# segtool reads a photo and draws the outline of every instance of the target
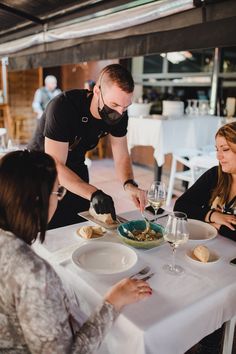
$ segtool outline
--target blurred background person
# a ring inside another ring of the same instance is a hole
[[[57,81],[56,77],[52,75],[48,75],[45,79],[45,86],[42,87],[36,90],[34,97],[33,104],[32,102],[33,111],[37,114],[37,118],[40,119],[49,101],[60,93],[61,93],[61,90],[57,88]]]
[[[92,80],[89,80],[85,81],[84,85],[84,89],[87,89],[89,91],[93,91],[93,89],[96,83],[94,83],[96,82]]]

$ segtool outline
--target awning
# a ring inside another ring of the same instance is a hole
[[[236,28],[236,2],[232,0],[220,0],[216,1],[210,0],[203,1],[197,0],[163,0],[161,1],[152,1],[140,6],[131,6],[134,1],[126,2],[126,6],[120,2],[118,8],[113,7],[111,11],[103,10],[84,16],[48,26],[37,33],[28,35],[16,40],[0,44],[0,55],[9,57],[9,69],[14,70],[33,68],[40,66],[53,66],[92,60],[123,58],[155,53],[215,47],[236,46],[235,32]],[[100,3],[107,6],[107,1],[92,1]],[[130,3],[130,8],[127,7]]]

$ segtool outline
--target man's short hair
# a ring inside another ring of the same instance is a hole
[[[57,83],[57,81],[56,77],[52,75],[47,75],[49,76],[46,76],[44,81],[45,83],[45,84],[53,82],[53,83]]]
[[[134,81],[131,74],[126,68],[119,64],[112,64],[107,66],[102,70],[100,75],[99,82],[101,85],[102,78],[104,74],[108,77],[106,81],[111,81],[115,84],[123,91],[127,93],[132,93],[134,90]]]

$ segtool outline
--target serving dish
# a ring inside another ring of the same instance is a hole
[[[129,231],[132,233],[137,230],[144,231],[146,227],[146,222],[143,220],[133,220],[119,225],[117,229],[118,233],[122,241],[123,242],[135,248],[142,249],[149,249],[160,246],[164,243],[163,232],[164,228],[160,225],[155,223],[150,223],[151,230],[155,230],[154,231],[159,233],[159,237],[154,240],[150,240],[140,241],[136,239],[133,239],[129,236],[127,231]]]

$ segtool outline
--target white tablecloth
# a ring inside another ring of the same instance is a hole
[[[196,242],[191,241],[177,250],[177,263],[183,266],[186,271],[184,275],[175,277],[164,272],[162,268],[164,264],[169,262],[171,257],[171,249],[168,244],[146,251],[138,251],[138,263],[134,268],[119,276],[93,276],[77,268],[71,263],[70,258],[72,251],[86,241],[81,240],[76,236],[75,231],[81,223],[49,231],[46,238],[46,242],[43,246],[35,245],[35,249],[48,260],[55,263],[61,261],[68,274],[67,276],[75,290],[80,294],[82,306],[88,314],[101,300],[108,288],[118,280],[135,272],[146,264],[150,265],[155,274],[149,281],[154,293],[150,298],[139,303],[127,306],[117,320],[98,353],[122,354],[126,353],[145,354],[182,354],[201,339],[218,328],[224,323],[236,315],[236,267],[230,265],[228,261],[236,256],[236,243],[219,236],[207,242],[207,246],[218,253],[221,257],[220,261],[212,265],[197,264],[187,258],[185,254],[187,249],[194,247]],[[105,238],[98,241],[120,242],[117,235],[109,233]],[[130,219],[140,217],[137,212],[125,214]]]
[[[193,117],[189,116],[185,116],[177,119],[165,119],[161,116],[158,118],[142,118],[130,117],[128,125],[128,144],[129,150],[135,146],[152,146],[154,149],[154,158],[156,159],[158,166],[162,166],[165,161],[165,154],[172,153],[174,152],[176,148],[190,148],[199,149],[207,145],[215,145],[215,134],[222,124],[222,118],[213,116],[197,116]]]

